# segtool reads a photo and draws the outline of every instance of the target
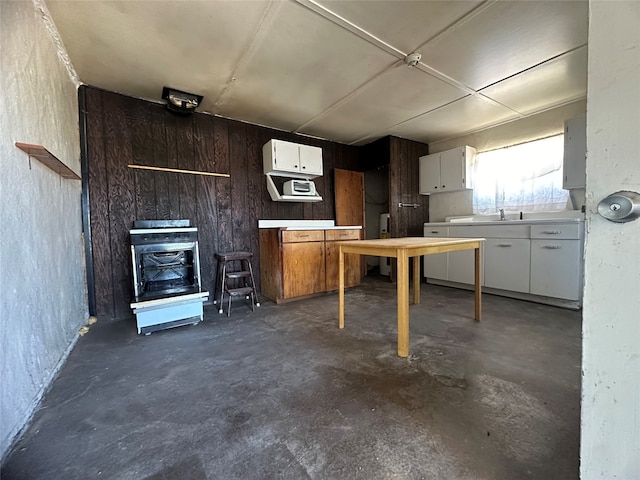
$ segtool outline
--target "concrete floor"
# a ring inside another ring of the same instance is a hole
[[[1,480],[24,479],[337,479],[578,479],[581,333],[581,313],[489,295],[483,297],[483,322],[473,321],[473,293],[422,284],[422,305],[411,306],[411,356],[407,360],[397,357],[395,286],[379,277],[367,277],[361,286],[346,292],[346,329],[337,329],[338,296],[334,294],[278,306],[266,300],[253,314],[242,300],[235,301],[230,318],[207,306],[204,323],[138,336],[134,320],[97,323],[80,339],[28,428],[2,467]]]

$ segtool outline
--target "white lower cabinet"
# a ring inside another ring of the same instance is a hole
[[[503,293],[514,292],[512,296],[573,308],[580,308],[583,279],[583,222],[532,224],[524,222],[510,222],[505,224],[455,225],[447,227],[436,224],[424,224],[425,237],[437,237],[486,238],[482,248],[481,281],[483,286]],[[448,282],[470,286],[474,284],[474,251],[458,251],[435,255],[426,255],[424,259],[425,275],[429,280]]]
[[[573,300],[580,300],[582,285],[581,250],[581,240],[553,240],[533,239],[531,243],[531,260],[530,293],[537,295]]]
[[[475,284],[475,255],[473,250],[465,250],[463,251],[455,251],[449,253],[448,266],[448,281],[464,284],[471,285]],[[449,228],[449,236],[455,238],[483,238],[482,232],[478,232],[477,228],[466,226],[454,226]],[[482,264],[480,276],[481,285],[484,284],[483,275],[484,275]],[[481,249],[481,259],[484,255],[484,245]]]
[[[449,257],[448,280],[453,282],[473,285],[475,282],[475,265],[474,250],[464,250],[462,251],[449,252]]]
[[[484,285],[487,287],[518,292],[529,293],[530,281],[530,240],[526,239],[496,239],[488,238],[485,243],[485,268]]]
[[[448,280],[448,253],[441,253],[439,254],[432,254],[423,256],[424,270],[424,276],[430,278],[438,280]],[[424,227],[424,237],[448,237],[448,227]]]
[[[446,253],[426,255],[424,257],[424,276],[433,280],[441,280],[464,284],[473,285],[475,282],[475,259],[473,250],[464,250]],[[425,224],[424,233],[424,237],[441,237],[474,238],[478,237],[474,228],[460,226],[444,227],[427,227]],[[482,282],[482,264],[481,266],[481,284]]]

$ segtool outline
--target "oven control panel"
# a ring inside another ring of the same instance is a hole
[[[131,240],[132,245],[145,245],[171,243],[184,243],[197,241],[197,228],[193,227],[191,228],[139,229],[130,230]]]

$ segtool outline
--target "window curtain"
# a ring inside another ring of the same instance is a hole
[[[566,210],[569,197],[569,191],[562,189],[562,171],[564,144],[563,134],[510,147],[480,153],[476,155],[473,167],[474,179],[473,204],[474,214],[494,213],[501,209],[517,211],[539,211]]]

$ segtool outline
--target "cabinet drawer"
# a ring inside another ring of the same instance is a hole
[[[570,224],[532,225],[531,228],[531,239],[579,239],[581,232],[581,224],[577,223],[572,223]]]
[[[482,224],[471,226],[455,226],[449,227],[449,237],[476,238],[496,238],[529,239],[530,230],[529,225],[520,224],[507,222],[505,225],[482,225]]]
[[[307,242],[324,241],[324,230],[284,230],[282,233],[282,243]]]
[[[326,241],[356,240],[360,240],[361,230],[357,229],[338,229],[334,230],[325,230]]]
[[[443,226],[438,227],[425,225],[424,227],[423,234],[424,237],[449,237],[449,227],[441,227]]]

